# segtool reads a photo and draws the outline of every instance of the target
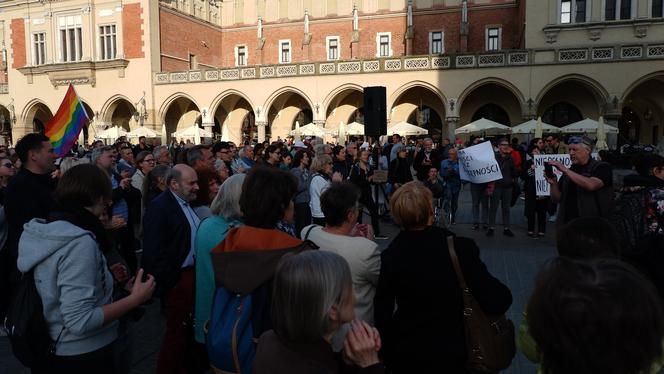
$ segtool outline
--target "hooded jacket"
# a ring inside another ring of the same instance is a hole
[[[117,322],[104,325],[103,306],[112,302],[113,278],[108,270],[105,257],[100,250],[93,234],[69,222],[59,220],[48,223],[41,219],[34,219],[25,224],[18,246],[18,269],[24,273],[34,268],[34,273],[36,288],[42,300],[45,319],[49,327],[50,336],[54,341],[58,340],[56,347],[56,355],[61,356],[79,355],[97,350],[113,342],[117,336]]]

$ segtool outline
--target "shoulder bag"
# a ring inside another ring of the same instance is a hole
[[[462,291],[463,303],[463,316],[467,355],[467,368],[474,373],[495,373],[509,367],[516,352],[514,323],[503,315],[497,316],[490,316],[484,313],[465,281],[454,247],[454,236],[448,236],[447,240],[450,257]]]

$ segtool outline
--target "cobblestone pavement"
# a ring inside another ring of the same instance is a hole
[[[523,200],[519,200],[517,204],[511,211],[512,229],[516,235],[513,239],[503,236],[499,226],[497,226],[496,235],[492,237],[486,237],[483,232],[476,232],[471,230],[470,192],[465,191],[461,194],[459,212],[456,225],[451,229],[459,235],[474,238],[481,249],[481,256],[491,273],[509,286],[513,294],[514,302],[508,314],[517,327],[521,321],[524,308],[533,286],[533,280],[538,270],[545,261],[555,255],[555,245],[553,237],[553,224],[549,223],[547,236],[542,239],[532,239],[526,236],[525,218],[523,216]],[[159,313],[158,302],[149,306],[143,319],[134,325],[133,364],[132,374],[146,374],[154,372],[157,355],[161,339],[164,323]],[[13,358],[7,339],[0,337],[0,374],[18,374],[29,373]],[[537,368],[519,352],[511,367],[503,373],[518,374],[534,374]],[[393,238],[398,230],[394,225],[383,222],[383,233]],[[384,248],[389,244],[389,240],[384,240],[379,243]],[[498,213],[498,221],[500,221],[500,213]]]

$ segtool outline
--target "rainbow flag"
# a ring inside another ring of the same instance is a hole
[[[83,128],[89,124],[89,119],[87,114],[72,85],[70,84],[67,92],[58,110],[53,118],[46,123],[45,128],[45,134],[53,145],[55,153],[60,157],[64,156],[71,148],[77,140],[79,135]]]

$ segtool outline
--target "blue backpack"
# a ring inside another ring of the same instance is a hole
[[[225,287],[218,287],[215,292],[210,320],[208,327],[207,345],[210,362],[213,367],[229,373],[251,373],[256,347],[252,322],[252,315],[253,303],[251,294],[243,295],[230,292]]]

